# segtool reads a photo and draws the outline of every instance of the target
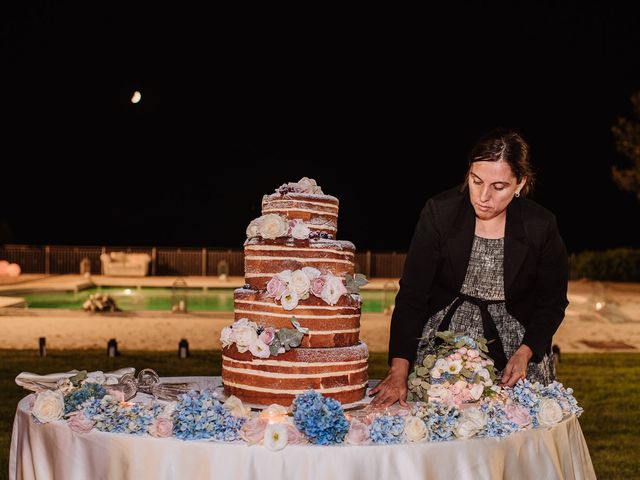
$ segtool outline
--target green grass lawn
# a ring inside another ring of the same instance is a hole
[[[640,437],[640,382],[640,354],[617,353],[613,354],[564,354],[558,372],[559,380],[567,386],[573,387],[579,404],[586,410],[579,420],[586,438],[598,478],[607,479],[625,479],[640,478],[640,456],[636,452],[637,442]],[[14,377],[23,370],[41,374],[79,369],[108,371],[127,366],[155,369],[161,376],[206,375],[220,375],[220,352],[194,351],[189,359],[179,359],[174,352],[124,352],[117,358],[108,358],[103,350],[81,350],[51,351],[46,358],[37,357],[37,351],[21,350],[0,350],[0,478],[6,478],[8,470],[8,458],[12,423],[17,403],[27,392],[15,384]],[[372,353],[370,361],[369,378],[382,378],[386,372],[386,354]]]

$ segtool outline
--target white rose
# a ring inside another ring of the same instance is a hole
[[[261,218],[258,218],[251,221],[246,230],[246,234],[247,238],[252,238],[258,236],[260,233],[259,227],[260,225]]]
[[[270,350],[268,345],[258,338],[249,346],[249,350],[255,357],[262,358],[266,358],[270,356]]]
[[[478,408],[472,407],[464,408],[462,415],[459,419],[457,424],[453,431],[457,438],[469,438],[474,436],[483,429],[486,424],[487,420],[486,414]]]
[[[229,326],[223,328],[221,334],[220,339],[223,348],[230,346],[234,341],[234,330]]]
[[[298,304],[299,299],[297,293],[291,290],[286,290],[281,297],[281,302],[283,309],[288,310],[292,310],[296,308]]]
[[[430,372],[431,377],[435,379],[439,379],[441,377],[441,373],[442,373],[439,369],[434,367]]]
[[[59,420],[62,416],[64,412],[64,399],[63,394],[59,391],[45,390],[39,393],[38,393],[32,409],[33,416],[39,421],[43,423]]]
[[[305,224],[301,221],[297,220],[292,228],[291,232],[291,236],[296,239],[302,240],[308,239],[311,232],[310,228]]]
[[[288,234],[289,226],[287,220],[283,217],[276,214],[269,214],[262,216],[259,225],[259,235],[266,239],[273,239],[285,236]]]
[[[310,281],[320,277],[321,276],[321,272],[317,269],[312,267],[304,267],[300,270],[306,274]]]
[[[285,270],[275,275],[279,278],[284,282],[288,284],[291,280],[293,272],[290,270]]]
[[[563,417],[562,409],[559,403],[554,399],[546,398],[540,401],[539,409],[537,415],[538,422],[542,426],[549,427],[555,425],[561,421]]]
[[[226,410],[234,416],[239,417],[250,417],[251,413],[251,408],[245,406],[239,398],[231,394],[226,400],[223,405]]]
[[[290,291],[295,291],[299,298],[300,299],[305,299],[309,297],[310,282],[309,278],[306,273],[301,270],[297,270],[293,272],[293,273],[290,281],[288,285]]]
[[[258,340],[258,336],[255,329],[248,325],[242,325],[238,327],[234,327],[234,335],[238,352],[242,353],[246,352],[253,343]]]
[[[287,445],[288,439],[287,425],[283,423],[274,423],[267,425],[265,430],[264,439],[264,446],[271,450],[276,451],[281,450]]]
[[[405,438],[410,442],[421,442],[425,440],[428,431],[424,421],[416,416],[410,415],[405,418],[405,423],[404,430]]]
[[[321,298],[327,303],[331,305],[335,305],[343,294],[346,293],[346,289],[340,278],[335,276],[330,276],[328,275],[326,279],[324,287],[321,294]]]

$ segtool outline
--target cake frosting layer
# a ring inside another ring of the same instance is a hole
[[[301,347],[340,347],[356,345],[359,341],[361,306],[360,296],[348,294],[341,296],[336,305],[329,305],[320,298],[310,295],[308,299],[300,300],[297,307],[292,310],[286,310],[265,292],[248,289],[235,289],[234,294],[234,308],[235,320],[247,318],[262,327],[285,328],[293,328],[291,321],[293,316],[299,322],[300,326],[309,330],[302,340]]]
[[[362,342],[354,346],[333,348],[293,348],[282,354],[264,359],[255,358],[249,352],[239,353],[234,345],[223,349],[222,362],[222,376],[226,395],[235,395],[249,402],[266,405],[273,403],[289,405],[295,396],[309,389],[314,389],[325,395],[335,398],[344,403],[350,403],[359,400],[364,396],[368,380],[367,368],[368,364],[368,347]]]
[[[290,192],[285,194],[277,193],[264,196],[262,202],[262,215],[275,214],[282,215],[291,220],[301,220],[313,231],[323,232],[331,235],[335,238],[337,231],[339,204],[338,199],[332,196],[323,194],[297,193]]]
[[[324,273],[329,272],[336,276],[344,278],[348,274],[353,275],[355,268],[355,246],[352,242],[327,239],[296,240],[290,237],[284,237],[271,240],[254,237],[247,240],[244,245],[245,265],[245,281],[252,289],[265,290],[267,284],[272,277],[281,272],[287,270],[295,271],[307,267],[313,267]]]

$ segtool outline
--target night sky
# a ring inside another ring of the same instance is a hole
[[[352,240],[359,250],[405,251],[424,203],[432,195],[461,182],[466,170],[466,154],[476,137],[496,126],[517,128],[530,143],[538,180],[533,198],[554,212],[570,252],[619,247],[640,247],[640,201],[617,188],[609,176],[612,164],[624,166],[626,159],[616,153],[610,128],[619,116],[634,118],[629,96],[640,89],[640,16],[626,6],[541,2],[451,2],[447,12],[432,6],[414,11],[388,5],[383,9],[333,10],[321,3],[304,10],[224,11],[187,9],[181,2],[162,12],[154,3],[93,6],[67,2],[30,2],[26,5],[3,6],[0,14],[2,62],[0,104],[4,127],[0,127],[0,243],[242,248],[247,223],[260,214],[260,197],[286,182],[309,176],[341,201],[338,238]],[[134,89],[143,92],[140,104],[129,102]]]

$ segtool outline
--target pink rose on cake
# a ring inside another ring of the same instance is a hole
[[[272,342],[275,336],[276,330],[272,327],[266,327],[259,335],[259,339],[265,343],[267,345],[271,345]]]
[[[276,300],[280,300],[280,299],[283,294],[287,289],[287,283],[281,279],[277,274],[276,276],[272,277],[268,283],[266,288],[267,290],[267,295],[276,299]]]

